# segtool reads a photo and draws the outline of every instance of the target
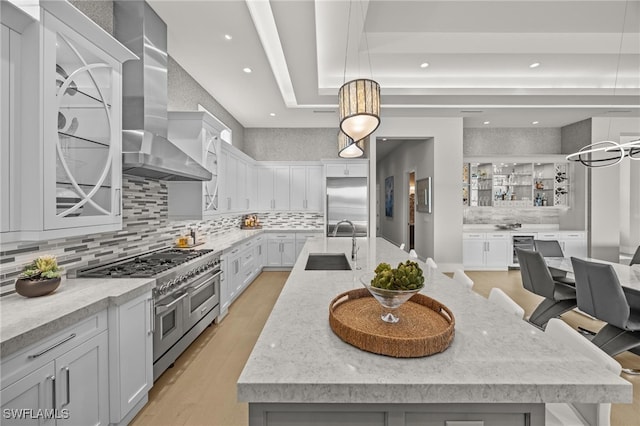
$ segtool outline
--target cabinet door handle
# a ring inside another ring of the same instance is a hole
[[[152,298],[148,298],[150,309],[149,308],[150,321],[150,329],[149,333],[150,335],[154,333],[155,331],[155,316],[154,314],[155,310],[154,303],[154,299]]]
[[[37,358],[50,351],[68,341],[76,337],[76,333],[73,333],[66,338],[54,344],[46,349],[45,349],[40,352],[33,355],[29,355],[28,358],[31,359]]]
[[[120,187],[115,189],[116,193],[116,206],[117,210],[116,216],[121,216],[122,212],[122,206],[121,191]]]
[[[52,386],[52,407],[54,411],[56,408],[56,388],[55,381],[56,379],[54,375],[52,375],[47,378],[50,380],[51,380]]]
[[[62,407],[69,405],[70,401],[70,370],[68,366],[60,370],[64,370],[66,374],[66,403],[61,406]]]

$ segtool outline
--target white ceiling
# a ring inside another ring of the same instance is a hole
[[[594,116],[640,117],[640,1],[542,0],[442,0],[438,1],[362,0],[147,0],[168,26],[168,53],[245,127],[338,127],[337,92],[344,81],[358,77],[372,78],[381,84],[382,118],[394,116],[464,117],[465,127],[533,127],[533,120],[541,127],[558,127]],[[535,69],[528,66],[535,62],[542,64]],[[253,69],[251,74],[243,73],[245,67]],[[424,62],[430,63],[426,69],[419,66]],[[226,41],[225,33],[234,37]]]

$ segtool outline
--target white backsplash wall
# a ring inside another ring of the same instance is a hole
[[[125,175],[123,179],[123,227],[121,231],[89,235],[45,241],[36,241],[8,243],[0,245],[0,297],[14,292],[14,282],[23,267],[39,255],[48,254],[56,256],[60,265],[67,269],[92,265],[165,247],[171,246],[179,234],[186,234],[188,229],[196,227],[198,236],[208,236],[240,228],[241,214],[221,215],[212,220],[200,221],[168,221],[168,191],[165,183],[157,180]],[[288,225],[303,229],[323,229],[323,215],[303,212],[258,213],[265,228],[285,229]]]

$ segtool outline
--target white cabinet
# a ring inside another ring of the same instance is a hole
[[[290,209],[296,211],[300,210],[305,211],[322,211],[323,204],[322,188],[322,166],[306,165],[290,166]]]
[[[295,259],[297,260],[308,238],[310,238],[321,235],[321,233],[317,232],[316,233],[306,232],[300,232],[296,233],[296,244]]]
[[[351,160],[349,161],[326,162],[326,177],[368,177],[368,160]]]
[[[465,269],[494,270],[506,270],[508,265],[510,241],[510,235],[506,233],[463,233],[463,263]]]
[[[221,144],[221,152],[220,167],[222,178],[220,190],[221,195],[219,205],[220,212],[245,212],[254,207],[255,203],[250,197],[256,192],[252,189],[254,172],[250,170],[255,167],[255,163],[252,159],[229,144]]]
[[[257,169],[255,164],[247,164],[246,181],[246,186],[247,208],[248,211],[256,210],[258,207],[257,175]]]
[[[258,276],[266,262],[267,245],[267,241],[265,235],[259,235],[255,237],[255,256],[256,260],[255,265],[255,275]]]
[[[210,218],[219,211],[219,171],[220,133],[227,128],[207,111],[176,111],[168,113],[168,138],[182,150],[212,173],[212,180],[204,182],[167,182],[168,190],[168,213],[170,219],[195,219],[200,220]]]
[[[110,417],[112,423],[128,422],[142,406],[146,402],[148,392],[153,384],[153,338],[154,316],[153,301],[151,291],[146,293],[119,306],[113,306],[109,308],[109,328],[110,346],[109,371],[111,403]]]
[[[290,267],[294,265],[296,259],[295,242],[295,233],[278,233],[276,234],[268,234],[267,239],[268,244],[267,255],[267,262],[265,266],[270,267]]]
[[[14,138],[6,141],[3,134],[2,145],[9,144],[9,150],[20,148],[15,162],[20,166],[11,171],[11,183],[19,184],[19,197],[16,191],[16,233],[6,239],[32,239],[45,240],[52,237],[63,237],[121,229],[122,220],[121,213],[121,71],[123,61],[137,58],[132,53],[88,18],[67,2],[41,2],[40,19],[25,27],[20,37],[19,68],[20,80],[10,80],[10,93],[20,93],[21,106],[12,110],[16,114]],[[73,29],[82,27],[82,33]]]
[[[109,416],[109,341],[107,329],[107,311],[102,311],[56,334],[7,357],[2,359],[2,388],[0,395],[3,417],[3,424],[92,425],[108,425],[110,421]],[[53,417],[44,415],[39,418],[31,419],[25,409],[31,409],[34,416],[38,410],[54,410]],[[5,417],[5,413],[17,413],[10,418]],[[23,418],[16,418],[22,409]]]
[[[263,166],[257,168],[257,188],[258,192],[257,197],[258,198],[257,209],[265,211],[276,211],[289,210],[290,206],[289,196],[290,180],[289,176],[290,170],[290,166]]]
[[[587,241],[586,232],[582,231],[563,231],[559,233],[559,241],[565,257],[587,257]]]

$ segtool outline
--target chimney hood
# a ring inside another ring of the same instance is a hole
[[[122,173],[170,181],[210,181],[213,174],[167,139],[168,120],[167,116],[168,96],[167,76],[168,72],[167,33],[166,25],[145,1],[116,0],[113,7],[114,13],[114,37],[136,54],[141,59],[129,61],[123,65],[123,100]]]

